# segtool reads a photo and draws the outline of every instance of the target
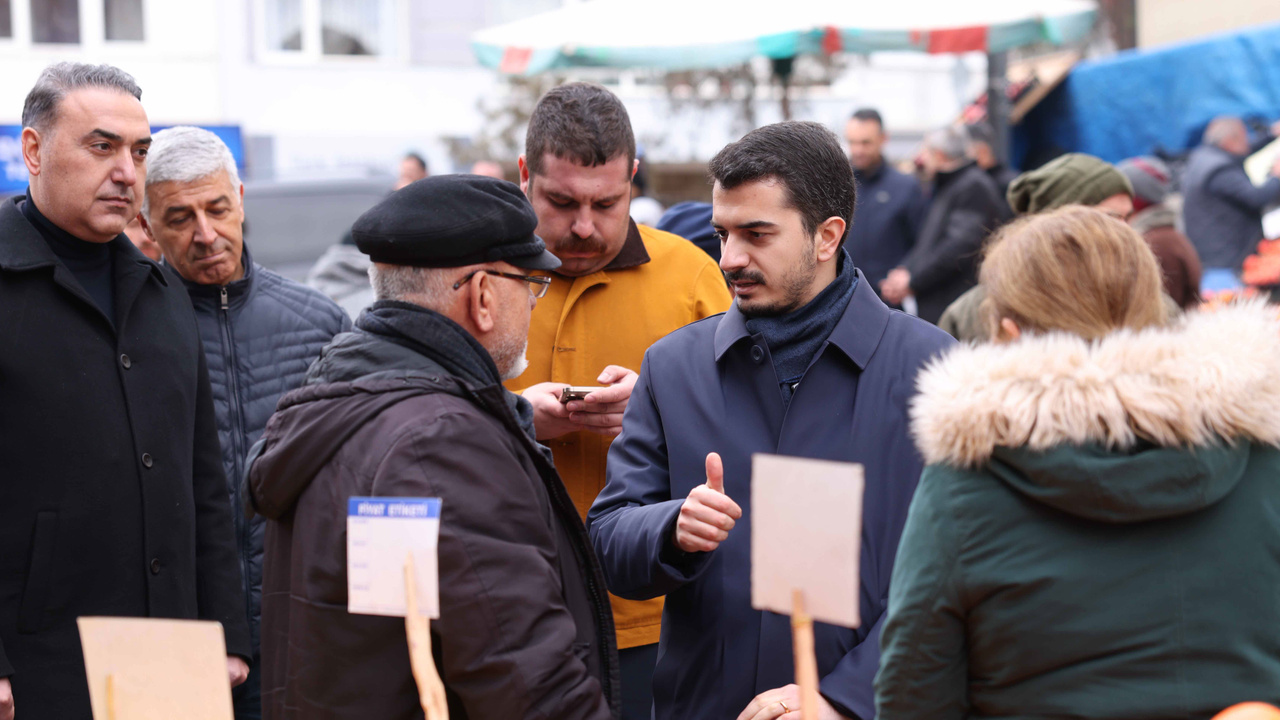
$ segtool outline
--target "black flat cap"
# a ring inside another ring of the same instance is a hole
[[[375,262],[424,267],[453,267],[502,261],[530,270],[554,270],[560,263],[535,233],[537,214],[518,186],[510,182],[476,175],[457,174],[433,176],[414,182],[395,192],[359,217],[352,228],[352,235],[358,248]]]

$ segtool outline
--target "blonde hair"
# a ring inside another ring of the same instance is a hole
[[[988,290],[984,308],[993,338],[998,334],[1000,319],[1009,317],[1025,332],[1042,333],[1059,331],[1094,340],[1121,328],[1139,329],[1163,324],[1166,320],[1161,272],[1154,255],[1144,240],[1128,225],[1097,210],[1077,205],[1068,206],[1017,220],[1001,230],[988,247],[979,282]]]

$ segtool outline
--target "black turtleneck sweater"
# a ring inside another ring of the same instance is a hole
[[[22,206],[22,213],[37,230],[64,265],[68,268],[85,291],[114,326],[113,252],[110,243],[98,243],[81,240],[56,225],[40,212],[28,192],[27,197]]]

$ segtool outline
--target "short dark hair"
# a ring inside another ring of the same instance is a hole
[[[623,104],[612,92],[595,83],[575,82],[559,86],[546,93],[539,101],[530,119],[526,137],[526,162],[530,175],[537,174],[542,170],[543,158],[547,153],[589,167],[602,165],[621,155],[626,155],[628,178],[636,155],[636,145],[629,116]]]
[[[840,239],[843,245],[853,221],[856,193],[852,168],[836,136],[823,125],[813,122],[789,121],[770,125],[757,129],[722,149],[709,163],[711,179],[725,189],[732,189],[745,183],[773,178],[784,186],[789,204],[800,212],[804,229],[812,237],[819,225],[831,217],[840,217],[846,221],[845,235]]]
[[[407,152],[401,160],[410,160],[416,163],[424,173],[428,172],[428,167],[427,162],[423,156],[416,152]]]
[[[983,121],[978,121],[965,126],[969,141],[972,143],[983,143],[989,146],[995,147],[995,132],[994,128],[990,123]]]
[[[104,64],[98,65],[69,62],[61,62],[45,68],[26,97],[21,119],[23,127],[30,127],[44,134],[55,122],[59,105],[68,92],[85,88],[98,88],[111,89],[126,93],[140,100],[142,91],[130,74],[113,66]]]
[[[880,129],[883,130],[884,124],[881,115],[876,109],[870,108],[862,108],[857,110],[852,114],[851,119],[867,122],[875,122]]]

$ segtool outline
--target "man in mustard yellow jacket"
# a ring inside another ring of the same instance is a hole
[[[732,300],[717,263],[694,245],[678,236],[634,224],[629,217],[631,179],[636,167],[636,147],[628,114],[619,99],[601,86],[575,82],[553,89],[540,100],[530,120],[525,153],[519,160],[521,185],[538,214],[537,233],[563,262],[534,311],[528,336],[527,371],[506,384],[533,403],[538,440],[552,448],[557,469],[583,518],[604,485],[606,458],[611,439],[620,432],[622,416],[648,346],[683,325],[727,310]],[[652,701],[651,685],[660,631],[662,598],[636,603],[612,597],[621,666],[624,720],[649,720]],[[566,386],[608,386],[566,406],[559,399]]]

